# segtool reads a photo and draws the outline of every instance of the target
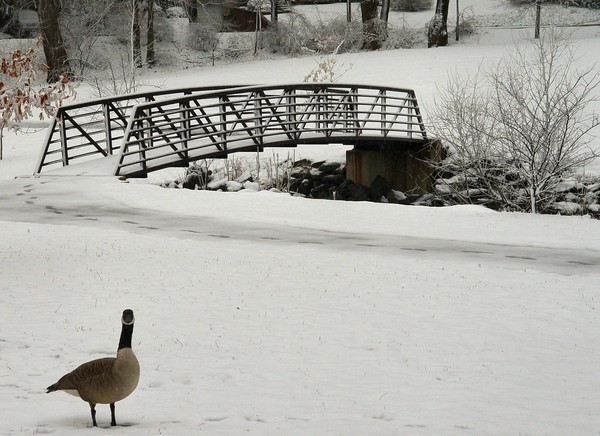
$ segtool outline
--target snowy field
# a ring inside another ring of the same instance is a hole
[[[126,183],[107,176],[73,176],[54,174],[31,177],[46,132],[44,126],[31,124],[26,134],[5,136],[5,159],[0,162],[0,434],[95,435],[87,403],[63,393],[45,394],[45,387],[86,360],[115,355],[122,309],[133,308],[137,318],[132,345],[143,368],[138,389],[115,407],[119,426],[111,429],[109,406],[98,405],[98,424],[112,434],[215,435],[598,435],[600,431],[600,341],[600,222],[589,218],[500,213],[473,206],[438,208],[310,200],[269,192],[222,193],[158,188],[155,184],[164,174]],[[414,87],[425,111],[450,69],[474,70],[499,60],[523,34],[513,30],[491,30],[447,48],[347,54],[339,59],[351,67],[342,81]],[[299,82],[315,66],[315,58],[301,58],[226,65],[203,69],[146,73],[145,82],[171,87],[202,84]],[[599,28],[588,28],[575,34],[573,43],[583,53],[600,53]],[[343,150],[303,146],[297,156],[341,158]],[[581,65],[592,65],[598,57],[581,56]],[[586,171],[600,173],[597,161]],[[84,84],[78,92],[82,100],[88,91]]]

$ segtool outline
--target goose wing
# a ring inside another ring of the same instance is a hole
[[[96,384],[98,380],[111,373],[116,359],[114,358],[101,358],[82,364],[74,370],[60,378],[59,381],[47,388],[47,393],[59,390],[68,391],[78,391],[80,396],[82,390],[88,391],[91,386]]]

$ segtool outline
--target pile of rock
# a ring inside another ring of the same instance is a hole
[[[588,214],[600,220],[600,180],[585,180],[581,181],[573,179],[560,182],[555,189],[555,201],[551,203],[550,207],[552,211],[565,215],[579,215]]]
[[[393,189],[389,181],[380,176],[376,177],[369,187],[346,179],[346,165],[338,162],[311,162],[307,160],[297,161],[290,173],[290,193],[310,198],[355,201],[362,201],[381,202],[401,204],[410,204],[418,198]]]
[[[436,179],[433,193],[424,196],[412,204],[431,206],[444,206],[460,204],[479,204],[495,210],[529,210],[529,197],[522,180],[518,175],[510,173],[504,173],[498,176],[498,183],[503,185],[503,191],[507,196],[506,201],[511,201],[510,205],[495,198],[491,195],[489,190],[479,177],[468,170],[456,173],[448,172]],[[570,178],[560,181],[546,196],[547,200],[538,206],[540,212],[545,213],[567,215],[589,215],[594,218],[600,219],[600,178]]]
[[[328,162],[326,161],[314,162],[304,159],[296,162],[289,173],[289,189],[291,194],[298,194],[306,197],[320,199],[333,199],[338,186],[344,182],[346,176],[345,165],[338,162]]]
[[[281,180],[271,181],[271,186],[263,186],[259,189],[274,189],[284,186],[290,194],[309,198],[354,201],[365,201],[440,207],[459,204],[478,204],[497,210],[509,210],[507,206],[492,197],[473,173],[447,171],[439,175],[434,186],[434,192],[423,195],[414,195],[392,189],[390,182],[381,176],[376,177],[368,187],[346,179],[346,169],[344,163],[324,161],[313,162],[304,159],[296,162],[291,169],[282,172]],[[541,212],[568,215],[589,215],[600,220],[600,178],[593,179],[570,179],[561,181],[550,195],[552,199],[541,208]],[[234,180],[222,179],[213,179],[214,175],[210,171],[198,166],[191,166],[181,180],[168,183],[163,187],[230,191],[238,191],[243,189],[258,190],[259,186],[250,173],[246,171]],[[513,200],[513,210],[527,210],[529,199],[519,176],[496,167],[498,171],[499,183],[509,184],[516,194]]]

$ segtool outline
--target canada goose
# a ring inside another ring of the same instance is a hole
[[[115,413],[115,402],[122,400],[134,391],[139,381],[140,369],[138,361],[132,350],[131,346],[134,323],[134,315],[132,310],[126,309],[122,314],[122,329],[116,358],[101,358],[83,364],[71,372],[65,375],[56,383],[47,388],[47,393],[59,390],[79,397],[90,404],[93,426],[97,426],[95,404],[110,404],[111,416],[111,426],[116,426]]]

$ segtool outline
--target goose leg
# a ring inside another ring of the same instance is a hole
[[[95,427],[97,427],[96,416],[95,404],[91,404],[90,402],[91,413],[93,425]]]
[[[111,417],[111,426],[116,426],[115,411],[115,403],[110,403]]]

